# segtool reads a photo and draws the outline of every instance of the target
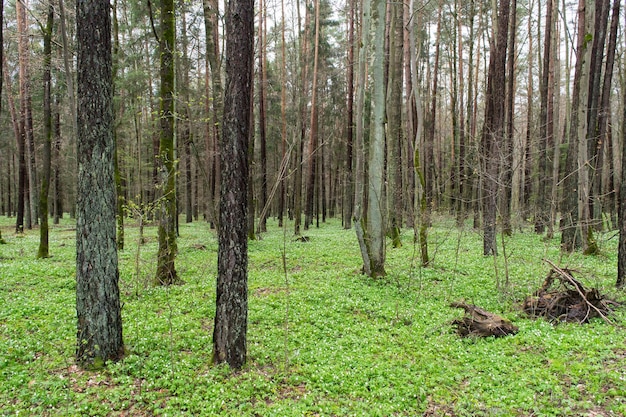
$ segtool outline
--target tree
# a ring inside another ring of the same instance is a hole
[[[582,246],[585,251],[587,247],[589,227],[588,222],[589,218],[588,193],[588,172],[585,165],[587,161],[587,145],[586,141],[587,127],[587,113],[589,58],[592,49],[588,47],[589,21],[587,14],[591,14],[587,7],[587,0],[579,0],[578,11],[578,28],[575,71],[573,86],[567,157],[566,162],[562,207],[561,230],[561,245],[563,250],[570,252]]]
[[[25,148],[27,159],[25,161],[27,169],[26,175],[27,179],[25,183],[25,195],[27,206],[25,209],[26,221],[26,228],[31,229],[33,224],[37,224],[38,220],[37,212],[38,208],[35,149],[33,127],[31,83],[30,72],[28,21],[26,12],[28,8],[28,4],[27,0],[18,0],[16,3],[17,23],[19,38],[19,63],[20,69],[19,73],[20,93],[20,128],[24,137]]]
[[[212,222],[216,222],[215,210],[215,206],[219,192],[217,185],[219,182],[219,157],[217,148],[220,141],[220,132],[223,109],[223,92],[221,76],[221,63],[219,59],[220,54],[219,47],[218,20],[219,7],[217,0],[203,0],[206,46],[207,60],[210,66],[211,76],[211,95],[212,111],[208,137],[212,137],[214,141],[207,140],[207,151],[210,156],[210,161],[211,171],[209,192],[212,200],[208,202],[209,208],[209,212]],[[207,93],[207,103],[209,98]]]
[[[314,22],[315,27],[314,42],[314,62],[313,66],[311,94],[310,133],[310,138],[308,156],[308,166],[309,164],[307,186],[304,229],[307,229],[312,223],[313,214],[316,179],[317,158],[318,136],[318,116],[317,91],[319,60],[320,21],[320,4],[319,0],[314,0],[315,15]]]
[[[51,83],[51,64],[52,42],[52,34],[54,19],[54,12],[52,2],[49,0],[46,26],[43,28],[44,36],[44,72],[43,76],[44,86],[44,134],[43,165],[41,187],[39,202],[40,224],[40,240],[37,258],[47,258],[49,254],[48,205],[48,198],[50,186],[51,172],[51,154],[53,130],[52,127],[52,106]]]
[[[349,0],[347,9],[348,17],[348,34],[346,67],[347,79],[347,87],[346,136],[346,155],[344,185],[343,212],[343,225],[345,229],[350,229],[352,225],[354,191],[353,176],[354,109],[354,57],[355,43],[354,39],[355,31],[355,6],[356,0]]]
[[[402,188],[402,158],[401,149],[404,142],[404,130],[402,124],[402,96],[404,43],[403,8],[403,3],[393,3],[391,7],[390,47],[389,56],[389,77],[386,108],[387,106],[388,159],[387,157],[388,171],[387,175],[388,181],[388,205],[390,233],[392,238],[392,244],[394,248],[401,247],[400,231],[402,224],[403,199]]]
[[[246,362],[247,304],[247,220],[248,144],[250,137],[250,122],[252,70],[254,51],[253,46],[254,4],[253,0],[229,0],[226,17],[226,60],[225,64],[226,80],[224,108],[223,131],[220,146],[221,179],[220,190],[220,216],[218,238],[218,272],[216,298],[216,310],[213,339],[213,362],[218,363],[227,363],[232,369],[240,369]]]
[[[616,284],[617,288],[623,288],[626,284],[626,197],[626,169],[623,168],[626,167],[626,94],[622,94],[622,154],[621,163],[622,168],[621,177],[621,182],[619,190],[618,209],[619,232],[618,255],[618,262],[617,279]],[[622,83],[622,92],[626,91],[626,78]],[[626,65],[626,54],[623,61]]]
[[[2,63],[4,59],[3,54],[4,47],[2,30],[0,30],[0,97],[2,93],[4,72]],[[3,22],[4,18],[4,7],[3,9],[4,4],[3,0],[0,0],[0,22]],[[6,212],[11,213],[11,207],[10,200],[11,192],[9,187],[8,195],[8,208]],[[0,244],[5,243],[2,237],[1,230],[0,233]],[[0,104],[0,110],[1,108],[1,102]],[[10,187],[10,179],[9,181],[9,185]]]
[[[385,276],[386,233],[384,213],[385,209],[383,185],[384,181],[385,135],[384,119],[385,115],[385,87],[384,74],[385,54],[384,45],[386,6],[385,0],[374,0],[372,10],[372,27],[374,31],[374,58],[372,66],[373,78],[373,88],[372,105],[373,109],[372,122],[372,128],[369,144],[368,173],[368,193],[366,241],[369,254],[371,277]]]
[[[260,10],[259,14],[258,35],[259,42],[258,55],[258,89],[259,111],[259,128],[261,179],[261,189],[259,205],[261,213],[257,229],[257,233],[266,232],[266,216],[268,200],[267,184],[268,180],[267,163],[267,157],[266,110],[267,103],[266,92],[267,79],[266,64],[266,43],[267,37],[265,28],[266,24],[267,9],[264,0],[261,0],[259,6]]]
[[[160,184],[162,191],[160,202],[158,234],[159,245],[157,258],[157,270],[154,284],[161,285],[170,285],[180,283],[175,267],[175,260],[177,252],[176,229],[177,210],[176,205],[176,162],[174,158],[174,127],[175,123],[174,102],[175,79],[174,74],[175,20],[174,0],[161,0],[161,31],[159,42],[161,83],[160,88],[160,108],[159,112],[160,128],[159,158],[160,170]]]
[[[115,361],[121,359],[124,353],[120,300],[118,284],[119,274],[116,241],[116,201],[113,164],[114,150],[113,135],[111,30],[109,1],[78,0],[77,5],[77,31],[78,53],[77,59],[78,109],[78,150],[77,239],[76,243],[77,265],[76,307],[78,323],[76,357],[79,363],[85,367],[99,366],[110,360]]]
[[[501,0],[498,10],[497,25],[494,38],[491,43],[491,48],[486,96],[486,103],[485,120],[482,133],[483,171],[483,251],[484,255],[497,255],[496,236],[496,219],[499,170],[500,147],[504,139],[504,112],[505,104],[504,95],[498,92],[505,91],[505,70],[508,35],[510,0]]]
[[[553,132],[552,115],[548,110],[553,106],[548,96],[549,88],[549,78],[552,56],[552,30],[554,25],[552,15],[553,9],[552,0],[548,0],[546,7],[546,13],[544,37],[544,45],[543,62],[540,87],[540,103],[539,125],[540,129],[538,165],[539,165],[538,174],[539,183],[537,194],[544,197],[536,199],[535,221],[535,232],[539,234],[543,234],[550,217],[549,214],[550,203],[548,198],[545,198],[547,194],[549,178],[548,171],[548,152],[551,151],[549,144],[551,145]]]

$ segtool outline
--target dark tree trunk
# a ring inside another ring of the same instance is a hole
[[[606,43],[607,25],[610,6],[610,0],[595,0],[595,8],[593,42],[590,65],[589,78],[587,141],[588,151],[588,156],[591,160],[590,166],[594,168],[590,170],[589,201],[590,227],[596,230],[602,230],[602,198],[601,194],[602,184],[603,147],[604,141],[599,135],[599,108],[601,104],[602,82],[602,66]],[[608,75],[610,81],[611,74],[604,74],[605,80]]]
[[[497,19],[497,38],[492,41],[492,51],[490,57],[487,90],[486,95],[486,112],[482,135],[483,169],[483,182],[484,186],[483,193],[483,255],[497,255],[496,234],[497,196],[499,189],[500,151],[504,136],[504,95],[498,92],[505,91],[505,76],[509,20],[510,0],[501,0],[499,7],[499,15]]]
[[[43,76],[44,88],[44,137],[42,178],[39,202],[40,203],[39,212],[41,217],[40,222],[40,239],[37,258],[47,258],[49,254],[48,206],[48,198],[50,186],[51,170],[51,152],[53,131],[52,114],[51,71],[52,34],[54,19],[53,3],[49,2],[47,20],[44,30],[44,48],[43,52],[44,70]]]
[[[268,203],[267,182],[268,177],[267,172],[267,145],[266,122],[266,94],[265,89],[266,81],[265,58],[265,12],[266,12],[263,0],[261,0],[259,19],[259,51],[258,56],[259,70],[258,68],[259,90],[258,94],[259,102],[259,130],[261,169],[261,185],[259,207],[262,213],[267,213],[266,204]],[[261,214],[259,221],[257,231],[259,233],[266,231],[266,214]]]
[[[320,4],[319,0],[314,0],[315,14],[314,55],[314,62],[312,78],[311,97],[310,130],[310,136],[308,158],[308,178],[306,191],[305,222],[304,226],[305,230],[312,224],[313,216],[315,194],[315,190],[319,185],[316,180],[318,136],[318,121],[317,86],[319,62],[319,45],[320,33],[319,12]]]
[[[552,130],[548,123],[549,118],[548,109],[550,107],[548,91],[549,91],[549,76],[552,48],[551,42],[552,38],[553,19],[552,14],[553,9],[552,0],[548,0],[546,6],[546,13],[544,37],[544,45],[543,62],[540,87],[540,103],[539,126],[540,132],[539,136],[538,163],[538,186],[536,203],[534,228],[536,233],[543,234],[545,230],[550,217],[550,201],[547,197],[548,183],[550,179],[549,173],[548,152],[553,151],[549,145],[552,141]]]
[[[394,2],[390,7],[391,24],[390,31],[389,70],[387,100],[387,111],[388,127],[387,148],[388,152],[387,163],[388,167],[387,178],[388,185],[387,189],[388,195],[387,201],[389,206],[389,231],[394,249],[402,246],[400,231],[402,224],[403,198],[402,175],[402,155],[401,151],[404,140],[402,121],[402,99],[404,43],[403,20],[403,4]]]
[[[294,235],[299,236],[301,232],[302,196],[303,166],[304,141],[306,136],[306,114],[308,95],[308,67],[307,63],[309,58],[309,45],[308,41],[310,33],[310,15],[309,8],[305,7],[305,12],[304,33],[299,38],[301,52],[300,57],[300,66],[301,90],[298,102],[300,135],[296,147],[297,153],[295,161],[296,165],[294,179]],[[300,29],[300,24],[301,20],[300,13],[300,6],[298,1],[297,13],[298,27],[298,33],[302,33]]]
[[[626,94],[622,94],[622,112],[622,159],[621,157],[622,164],[621,183],[619,193],[618,205],[619,217],[618,216],[619,230],[618,259],[618,267],[616,284],[617,288],[623,288],[626,284],[626,169],[623,168],[626,167]],[[622,82],[622,89],[626,88],[626,82]]]
[[[602,207],[606,207],[612,212],[610,201],[614,198],[615,193],[614,188],[608,184],[605,186],[600,179],[604,163],[610,163],[611,159],[607,158],[605,162],[603,149],[611,149],[608,131],[608,122],[610,115],[610,99],[616,49],[618,26],[619,26],[620,0],[614,0],[610,28],[609,41],[606,52],[606,64],[601,94],[601,98],[598,112],[596,133],[597,131],[596,150],[597,154],[594,172],[596,172],[594,186],[594,194],[596,201],[593,207],[600,211],[595,213],[594,217],[600,220],[600,227],[602,222]],[[611,174],[610,182],[614,178]],[[606,203],[602,199],[606,199]]]
[[[581,89],[581,78],[583,67],[583,57],[585,53],[585,0],[579,0],[578,19],[578,35],[576,51],[576,61],[572,97],[570,126],[567,155],[565,169],[565,177],[563,183],[563,200],[561,206],[562,217],[560,227],[562,232],[561,239],[561,246],[564,251],[571,252],[582,245],[582,238],[578,226],[579,217],[578,212],[578,200],[579,196],[577,162],[579,158],[578,151],[578,145],[579,115],[579,106],[587,104],[580,101]]]
[[[284,0],[282,0],[281,3],[281,87],[281,150],[282,158],[281,167],[279,175],[280,187],[279,204],[278,213],[279,227],[283,227],[284,222],[286,191],[286,185],[285,176],[288,165],[286,145],[287,141],[286,97],[286,65],[285,14]]]
[[[509,36],[508,45],[506,99],[505,107],[506,111],[505,117],[506,123],[502,147],[502,173],[501,177],[502,187],[501,199],[499,204],[502,223],[502,233],[507,236],[512,235],[511,212],[512,183],[513,169],[513,158],[514,116],[515,78],[516,67],[515,60],[516,49],[515,49],[517,22],[517,0],[512,0],[510,8]]]
[[[3,79],[3,69],[1,64],[3,60],[3,49],[4,49],[2,32],[0,29],[0,97],[2,93]],[[8,182],[9,186],[8,197],[8,204],[5,208],[9,214],[10,212],[10,203],[11,199],[10,194],[11,194],[10,183],[11,182],[10,175],[10,167],[8,173]],[[3,22],[3,1],[0,1],[0,22]],[[3,241],[2,236],[0,231],[0,243],[4,242]],[[9,163],[8,164],[9,159],[7,156],[7,166],[11,167]],[[1,102],[0,107],[1,109]]]
[[[215,363],[227,363],[231,368],[240,369],[246,362],[247,301],[247,220],[248,145],[250,134],[250,121],[252,70],[254,53],[253,44],[254,7],[252,0],[229,0],[226,18],[226,80],[223,131],[221,145],[221,185],[217,291],[215,320],[213,340],[213,359]]]
[[[115,148],[114,165],[114,174],[117,196],[116,208],[117,230],[117,246],[119,250],[123,250],[125,238],[124,231],[124,203],[125,205],[124,186],[119,166],[118,145],[118,140],[117,127],[119,123],[116,121],[114,122],[113,135]],[[120,58],[119,29],[117,14],[117,0],[114,0],[112,7],[113,43],[113,47],[112,51],[113,57],[113,95],[115,98],[115,86],[118,75],[118,71]],[[114,119],[118,113],[117,109],[114,109]],[[140,191],[140,203],[141,201],[141,189]],[[139,178],[141,178],[141,174],[139,171]]]
[[[53,194],[54,198],[53,207],[53,224],[59,224],[59,220],[63,217],[62,190],[61,179],[61,165],[60,161],[61,149],[61,127],[59,105],[59,97],[55,95],[54,118],[54,176],[54,189]]]
[[[346,230],[352,228],[353,203],[354,197],[353,174],[353,148],[354,126],[354,40],[355,0],[349,0],[348,13],[348,34],[347,57],[347,106],[346,147],[346,153],[344,183],[343,207],[343,225]]]
[[[120,359],[124,353],[119,289],[118,284],[119,273],[115,238],[116,230],[115,210],[116,206],[113,159],[114,155],[113,131],[111,32],[109,2],[79,0],[77,4],[77,15],[78,67],[77,71],[78,91],[78,150],[77,239],[77,273],[76,304],[78,324],[76,354],[78,363],[87,367],[101,366],[107,361]]]

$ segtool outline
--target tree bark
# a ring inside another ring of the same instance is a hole
[[[26,11],[28,7],[26,0],[17,0],[16,5],[18,35],[20,102],[20,129],[22,132],[25,149],[25,163],[26,171],[23,175],[25,176],[24,191],[25,205],[25,225],[27,229],[31,229],[33,224],[37,224],[37,212],[38,210],[36,194],[36,172],[35,151],[32,122],[32,109],[30,87],[30,80],[28,26]]]
[[[41,217],[40,222],[40,239],[37,258],[49,258],[48,200],[51,175],[51,154],[53,130],[52,115],[51,72],[52,34],[54,19],[54,12],[52,2],[49,0],[47,19],[43,37],[44,43],[44,70],[43,74],[44,92],[44,137],[42,178],[39,202],[40,203],[39,212]]]
[[[159,206],[159,212],[157,269],[156,276],[154,281],[156,285],[168,285],[180,283],[175,267],[175,260],[177,252],[176,231],[176,220],[177,216],[176,203],[176,162],[174,158],[174,133],[175,121],[174,98],[175,80],[174,69],[175,27],[175,13],[173,0],[161,0],[161,32],[159,42],[160,58],[160,75],[161,79],[160,92],[160,133],[159,156],[160,169],[159,178],[163,192]]]
[[[278,215],[279,227],[283,227],[284,223],[286,190],[286,185],[285,174],[288,166],[286,143],[287,145],[287,121],[286,108],[287,104],[286,93],[286,79],[287,75],[286,54],[286,46],[285,33],[286,29],[285,18],[285,7],[284,0],[281,0],[281,87],[281,152],[282,156],[281,169],[279,175],[280,189]]]
[[[621,182],[619,190],[618,207],[619,238],[618,249],[618,262],[616,288],[623,288],[626,284],[626,168],[626,94],[622,94],[622,138],[621,177]],[[622,86],[622,91],[626,90],[626,80],[623,79]],[[626,54],[624,57],[624,64],[626,64]]]
[[[511,210],[513,157],[514,143],[513,145],[514,131],[514,108],[516,63],[515,62],[516,51],[517,9],[517,0],[511,0],[510,12],[507,66],[505,105],[505,133],[503,137],[502,152],[502,171],[500,178],[502,189],[499,207],[502,221],[502,233],[507,236],[512,235]]]
[[[250,122],[252,70],[254,53],[253,46],[254,9],[252,0],[229,0],[226,18],[226,81],[223,131],[221,145],[221,183],[220,216],[216,310],[213,340],[213,359],[215,363],[227,363],[231,368],[240,369],[246,362],[247,300],[247,220],[248,144],[250,136]]]
[[[497,92],[505,90],[505,70],[508,34],[510,4],[510,0],[501,0],[499,7],[499,14],[497,18],[497,37],[492,40],[492,47],[490,57],[486,96],[486,103],[485,120],[482,135],[483,175],[484,192],[483,197],[483,255],[497,255],[496,234],[497,195],[499,189],[500,151],[504,136],[504,96]]]
[[[308,158],[308,175],[305,211],[305,222],[304,226],[305,230],[312,224],[316,183],[317,156],[318,138],[318,120],[317,97],[317,84],[319,64],[319,48],[320,28],[319,15],[320,3],[318,0],[314,0],[315,15],[314,56],[314,62],[312,78],[311,99],[310,128],[310,134]]]
[[[379,277],[385,275],[386,230],[385,226],[384,175],[385,141],[385,129],[384,125],[385,111],[385,85],[384,74],[385,54],[384,45],[386,4],[385,0],[374,0],[372,10],[372,28],[374,32],[372,74],[373,87],[372,104],[373,109],[372,118],[372,129],[370,134],[368,164],[368,197],[366,239],[370,260],[372,277]]]
[[[387,160],[388,168],[387,172],[388,184],[387,190],[388,194],[387,203],[388,201],[389,224],[393,247],[398,248],[402,246],[400,231],[402,224],[403,198],[402,175],[402,158],[401,149],[404,142],[404,130],[402,124],[402,101],[404,41],[403,24],[403,3],[394,3],[390,5],[391,10],[389,60],[389,76],[387,100],[387,125],[388,139],[387,143],[388,155]]]
[[[219,8],[217,0],[203,0],[207,59],[209,63],[211,72],[211,79],[212,108],[210,126],[210,134],[213,140],[207,147],[210,157],[211,176],[210,179],[210,190],[209,213],[212,222],[217,223],[218,221],[216,214],[217,210],[219,191],[220,176],[219,161],[219,149],[221,125],[223,113],[223,93],[220,56],[218,24]]]
[[[561,246],[564,251],[571,252],[582,245],[582,237],[578,225],[580,217],[578,210],[579,190],[580,183],[578,179],[580,171],[577,167],[579,159],[579,132],[582,121],[580,107],[586,107],[586,101],[582,101],[581,94],[584,88],[581,84],[586,46],[585,36],[586,32],[585,12],[586,0],[579,0],[578,13],[578,34],[576,52],[576,60],[573,87],[568,145],[563,192],[561,228]],[[585,129],[583,137],[587,134]]]
[[[77,237],[77,272],[76,305],[78,323],[76,357],[79,363],[86,367],[99,367],[110,360],[115,361],[121,359],[124,353],[119,289],[118,284],[119,275],[116,242],[115,207],[116,203],[113,167],[114,145],[113,141],[111,27],[108,1],[94,1],[78,0],[77,5],[78,79],[79,115],[78,120],[78,154]]]
[[[118,140],[118,124],[117,119],[118,112],[114,105],[114,118],[117,120],[114,122],[113,135],[115,147],[114,164],[114,174],[117,196],[116,212],[117,226],[117,244],[118,250],[123,250],[125,241],[124,226],[124,206],[125,202],[124,189],[122,177],[120,170],[120,164],[118,152],[119,147]],[[120,57],[119,26],[117,14],[117,0],[114,0],[112,6],[112,19],[113,41],[112,51],[113,61],[112,78],[113,76],[113,95],[115,98],[116,81],[118,77],[118,72],[121,59]]]
[[[11,81],[7,67],[7,61],[6,56],[3,56],[2,67],[3,65],[3,80],[6,85],[7,95],[7,102],[9,109],[13,128],[16,140],[17,153],[18,157],[17,180],[17,199],[16,222],[16,226],[15,230],[18,235],[24,233],[25,200],[26,194],[25,190],[26,186],[25,144],[23,130],[20,117],[18,115],[12,92]]]
[[[266,206],[268,202],[267,181],[268,183],[267,160],[266,108],[266,86],[267,82],[266,65],[266,35],[265,30],[267,9],[264,1],[260,0],[259,27],[259,50],[258,57],[259,67],[258,71],[259,87],[258,95],[259,103],[259,131],[261,170],[261,185],[259,206],[262,213],[267,212]],[[261,215],[259,221],[257,231],[259,233],[266,231],[266,215]]]

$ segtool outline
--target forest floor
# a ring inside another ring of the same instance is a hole
[[[50,231],[50,259],[37,260],[38,229],[17,237],[13,232],[14,219],[0,218],[5,245],[0,245],[0,416],[12,416],[400,416],[626,416],[626,308],[619,308],[611,318],[614,325],[597,318],[584,325],[528,319],[521,310],[522,300],[540,287],[551,267],[543,259],[577,272],[576,278],[610,298],[624,302],[626,294],[615,291],[617,233],[598,234],[601,256],[561,255],[558,237],[548,241],[526,229],[505,240],[497,258],[482,256],[482,236],[471,228],[455,229],[453,219],[436,217],[429,239],[431,267],[420,268],[411,230],[403,231],[403,248],[388,248],[387,277],[375,281],[360,274],[362,264],[354,231],[344,230],[336,219],[306,232],[310,242],[294,241],[291,225],[287,231],[278,228],[274,219],[268,220],[268,232],[249,244],[249,296],[248,363],[239,373],[211,365],[217,246],[216,235],[205,223],[181,224],[177,268],[185,285],[157,289],[148,285],[155,271],[156,227],[145,227],[145,244],[139,245],[138,228],[128,220],[125,249],[119,253],[126,358],[99,371],[81,371],[75,364],[75,224],[68,218]],[[516,335],[499,338],[459,338],[451,323],[464,313],[448,305],[461,300],[503,316],[520,328]]]

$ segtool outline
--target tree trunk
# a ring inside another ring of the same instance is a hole
[[[286,184],[285,175],[288,165],[286,145],[287,141],[287,123],[286,108],[287,104],[286,97],[286,79],[287,75],[286,56],[286,46],[285,33],[286,29],[285,20],[285,9],[284,0],[281,0],[281,152],[282,156],[281,169],[279,176],[280,185],[279,206],[278,213],[279,227],[283,227],[284,223],[286,190]]]
[[[77,3],[78,79],[79,114],[78,122],[78,160],[79,164],[77,204],[77,272],[76,305],[78,323],[76,357],[79,364],[88,367],[99,367],[110,360],[115,361],[121,359],[124,353],[119,289],[118,284],[119,275],[116,242],[115,208],[116,204],[113,166],[114,146],[113,142],[111,28],[109,2],[89,2],[81,1]]]
[[[160,92],[160,113],[159,178],[163,193],[160,199],[158,235],[159,245],[157,259],[157,271],[154,281],[155,285],[168,285],[180,283],[175,267],[175,260],[177,252],[176,231],[176,220],[177,216],[176,203],[176,162],[174,158],[174,131],[175,121],[174,98],[175,81],[174,72],[175,22],[174,0],[161,0],[161,32],[159,41],[160,57],[160,75],[161,79]]]
[[[120,170],[120,164],[118,152],[118,117],[118,110],[114,105],[114,121],[113,134],[115,150],[114,161],[114,176],[117,195],[116,211],[117,227],[117,244],[118,250],[123,250],[125,241],[124,228],[124,205],[125,203],[123,182]],[[113,57],[113,67],[112,71],[113,83],[113,95],[115,98],[116,92],[116,82],[121,59],[120,56],[119,25],[117,15],[117,0],[114,0],[112,7],[112,19],[113,41],[112,51]]]
[[[621,182],[619,190],[618,206],[619,218],[618,216],[619,230],[618,257],[618,262],[616,288],[623,288],[626,284],[626,168],[626,94],[622,94],[622,132]],[[622,90],[626,91],[626,79],[622,79]],[[626,69],[626,55],[624,55],[624,64]]]
[[[580,217],[578,211],[579,189],[579,178],[580,171],[577,167],[579,159],[579,126],[582,122],[580,107],[586,107],[586,101],[582,101],[581,94],[584,88],[581,84],[586,46],[585,36],[586,32],[585,12],[586,0],[579,0],[578,13],[578,34],[576,52],[576,62],[573,86],[567,158],[566,162],[563,194],[561,228],[562,233],[561,240],[561,246],[564,251],[571,252],[582,245],[582,238],[578,225]],[[583,137],[586,135],[586,128]]]
[[[8,72],[6,56],[3,56],[2,67],[3,65],[3,80],[6,85],[7,95],[7,100],[14,132],[16,140],[16,144],[18,157],[17,182],[18,182],[17,193],[16,228],[16,233],[21,235],[24,231],[25,203],[26,166],[25,159],[25,145],[22,125],[13,98],[11,83],[11,79]]]
[[[536,202],[534,228],[536,233],[540,234],[544,234],[549,218],[549,199],[544,197],[547,196],[548,182],[550,179],[548,172],[549,161],[548,152],[552,150],[549,145],[552,140],[552,135],[551,126],[548,126],[549,115],[548,108],[550,106],[548,93],[550,64],[552,59],[552,47],[551,43],[552,39],[553,19],[552,15],[553,9],[552,0],[547,0],[544,37],[544,44],[543,61],[540,87],[540,100],[539,129],[538,166],[538,186]]]
[[[386,206],[384,200],[384,183],[385,131],[384,123],[385,113],[385,81],[384,73],[385,55],[384,44],[386,4],[385,0],[374,0],[372,11],[372,27],[374,35],[372,73],[373,90],[372,101],[373,112],[372,117],[372,128],[370,135],[368,165],[368,197],[366,239],[370,261],[372,277],[385,276],[385,240],[386,236],[384,212]]]
[[[212,107],[210,127],[210,135],[213,139],[212,144],[207,145],[207,150],[211,156],[210,158],[211,164],[210,191],[209,212],[212,222],[217,223],[216,209],[218,202],[220,178],[219,159],[220,128],[223,112],[223,93],[221,73],[221,64],[220,59],[218,23],[219,8],[217,0],[203,0],[207,59],[209,63],[211,72],[212,100]]]
[[[402,175],[402,159],[401,150],[404,139],[402,121],[402,99],[404,42],[403,23],[403,3],[392,3],[390,6],[391,10],[389,60],[389,77],[387,103],[387,125],[388,139],[387,143],[388,155],[387,159],[388,167],[387,173],[388,183],[387,191],[388,195],[387,200],[388,204],[389,222],[393,248],[398,248],[402,246],[400,231],[402,224],[403,198]]]
[[[259,87],[258,95],[259,101],[259,130],[261,169],[261,185],[259,206],[262,213],[267,212],[266,207],[268,203],[267,180],[268,182],[267,163],[267,145],[266,122],[266,90],[267,78],[265,61],[266,59],[266,43],[265,22],[267,10],[263,0],[261,0],[259,16],[259,50],[258,57],[259,67],[258,71]],[[257,231],[259,233],[266,231],[266,215],[261,215],[259,221]]]
[[[612,11],[609,40],[606,52],[606,63],[598,113],[596,130],[597,134],[596,147],[596,164],[594,168],[595,176],[594,189],[595,203],[594,207],[600,211],[594,213],[594,218],[602,222],[602,207],[607,207],[612,213],[610,201],[614,198],[615,192],[614,187],[610,187],[602,181],[600,181],[600,174],[603,170],[605,163],[610,164],[612,160],[604,157],[604,149],[610,149],[610,138],[608,134],[608,121],[611,113],[610,104],[611,88],[616,50],[618,26],[619,26],[620,0],[614,0]]]
[[[354,127],[354,57],[355,7],[356,0],[349,0],[347,9],[348,17],[348,35],[346,71],[347,71],[347,83],[346,87],[347,91],[346,116],[346,154],[344,178],[343,211],[343,225],[344,229],[350,229],[352,225],[353,206],[354,200],[353,155]]]
[[[30,82],[28,26],[26,11],[28,7],[26,0],[17,0],[16,5],[17,22],[18,32],[19,65],[20,103],[20,123],[25,146],[25,162],[27,169],[26,176],[28,184],[25,183],[25,198],[28,198],[26,211],[26,228],[31,229],[33,223],[37,225],[37,213],[38,209],[37,198],[35,150],[32,123],[32,111],[30,87]]]
[[[510,15],[509,30],[506,87],[505,118],[506,124],[502,147],[502,172],[500,178],[502,189],[499,207],[500,207],[500,216],[502,220],[502,233],[507,236],[512,236],[511,213],[511,206],[513,166],[514,110],[515,84],[515,73],[516,65],[515,60],[516,50],[515,45],[516,41],[517,19],[517,0],[512,0],[510,8]]]
[[[218,268],[216,308],[213,342],[213,359],[215,363],[227,363],[231,368],[240,369],[246,362],[247,301],[247,220],[248,144],[250,136],[250,122],[252,70],[254,53],[253,46],[253,35],[254,13],[253,0],[229,0],[226,19],[226,82],[223,131],[221,145],[221,171],[220,225],[218,237]]]
[[[305,13],[304,34],[299,36],[299,42],[300,54],[299,67],[301,82],[301,89],[298,104],[300,134],[296,144],[297,155],[296,156],[296,165],[294,179],[294,235],[299,236],[301,232],[302,192],[304,141],[306,136],[306,116],[308,89],[308,71],[309,47],[308,43],[310,22],[310,17],[309,8],[305,6]],[[301,29],[300,2],[298,1],[297,11],[298,33],[302,33]]]
[[[179,58],[180,63],[179,68],[180,79],[182,84],[179,89],[179,94],[182,100],[182,108],[180,112],[181,122],[181,142],[183,147],[184,157],[185,211],[185,222],[189,223],[193,222],[193,188],[194,180],[192,174],[192,157],[193,135],[191,127],[191,120],[190,79],[189,74],[190,70],[189,45],[189,41],[187,33],[186,8],[185,2],[181,1],[180,5],[181,9],[181,44],[182,52]]]
[[[3,79],[3,66],[1,65],[3,61],[3,52],[4,48],[2,31],[0,29],[0,96],[2,95]],[[10,186],[11,179],[10,178],[10,170],[9,168],[8,173],[9,178],[8,179],[9,188],[8,195],[8,203],[6,208],[6,212],[10,213],[10,203],[11,199],[10,197],[11,193]],[[3,7],[3,1],[0,1],[0,22],[4,21],[3,16],[4,18]],[[4,243],[2,236],[0,230],[0,243]],[[8,162],[10,158],[7,158],[7,166],[11,167]],[[1,108],[1,102],[0,104],[0,110]]]
[[[61,123],[60,121],[59,98],[57,94],[55,98],[54,115],[54,173],[54,189],[53,193],[54,197],[53,208],[54,211],[53,216],[53,224],[57,225],[63,216],[62,192],[61,177],[61,165],[60,161],[61,149]]]
[[[606,47],[607,24],[610,6],[610,0],[596,0],[594,4],[593,23],[593,43],[589,67],[588,103],[587,150],[590,161],[586,162],[589,168],[589,226],[593,230],[602,230],[602,167],[604,160],[602,153],[604,141],[599,135],[599,107],[601,103],[602,81],[602,65]],[[608,74],[604,74],[605,80]]]
[[[318,0],[314,0],[315,16],[314,58],[314,62],[312,78],[311,99],[310,128],[310,136],[308,158],[308,174],[305,215],[305,222],[304,226],[305,230],[312,224],[316,182],[317,157],[318,137],[318,120],[317,97],[317,85],[319,62],[319,43],[320,33],[319,14],[320,4]]]
[[[52,2],[48,1],[48,14],[43,38],[44,42],[44,71],[43,75],[44,89],[44,138],[42,178],[40,196],[39,200],[40,204],[39,211],[41,216],[40,223],[40,239],[37,258],[45,258],[49,257],[48,198],[50,186],[51,168],[51,152],[53,131],[52,118],[51,69],[52,39],[52,34],[54,18],[54,12]]]
[[[483,255],[497,255],[496,234],[497,195],[499,190],[500,152],[504,136],[504,95],[497,93],[505,90],[505,71],[506,63],[510,4],[510,0],[501,0],[499,8],[499,14],[497,18],[497,37],[492,40],[487,86],[485,119],[482,136],[483,170]]]

